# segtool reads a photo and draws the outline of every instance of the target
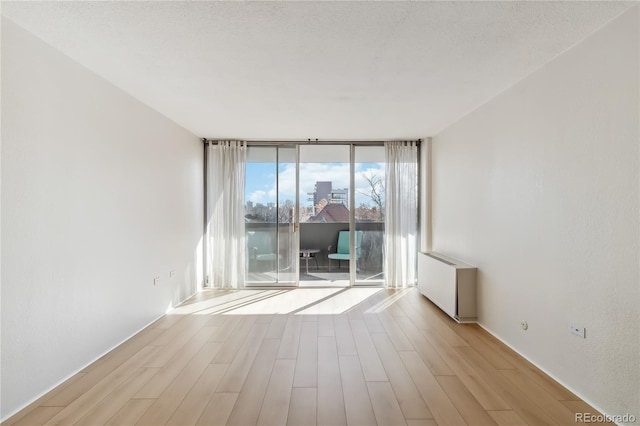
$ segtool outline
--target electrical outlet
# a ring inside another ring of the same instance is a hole
[[[158,284],[160,280],[160,277],[158,276],[159,277],[155,277],[153,281],[154,286]]]
[[[175,270],[171,270],[169,273],[169,276],[170,278],[175,277],[176,273],[176,271]]]
[[[583,338],[586,338],[586,331],[584,327],[578,324],[571,324],[570,326],[570,330],[572,334],[576,335]]]

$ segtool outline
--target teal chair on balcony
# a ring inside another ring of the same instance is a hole
[[[337,248],[336,252],[332,253],[332,246],[329,247],[329,252],[328,256],[329,262],[329,270],[331,270],[331,260],[338,260],[339,268],[342,260],[350,261],[349,238],[349,231],[339,231],[338,239]],[[356,262],[360,258],[361,250],[361,246],[363,231],[356,231],[355,234],[356,240],[355,247],[356,251],[355,256]]]

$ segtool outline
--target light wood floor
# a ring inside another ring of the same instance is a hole
[[[415,290],[352,289],[322,289],[215,291],[202,292],[4,423],[14,425],[60,424],[65,425],[166,425],[376,425],[516,425],[575,424],[574,413],[598,413],[593,409],[476,325],[457,325]]]

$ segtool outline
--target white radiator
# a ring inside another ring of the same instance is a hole
[[[477,268],[438,253],[422,253],[418,254],[418,287],[422,294],[428,298],[445,312],[458,322],[473,322],[477,321],[476,298],[476,276]]]

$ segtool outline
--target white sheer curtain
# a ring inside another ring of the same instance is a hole
[[[385,194],[386,198],[385,215],[386,224],[385,233],[385,274],[386,286],[394,288],[402,288],[416,283],[418,223],[417,199],[418,189],[418,151],[416,142],[385,142],[386,168],[386,183]]]
[[[207,274],[209,285],[215,288],[243,288],[245,283],[245,232],[244,201],[246,158],[246,143],[238,141],[221,141],[216,143],[209,143],[207,147],[207,200],[206,255]]]

